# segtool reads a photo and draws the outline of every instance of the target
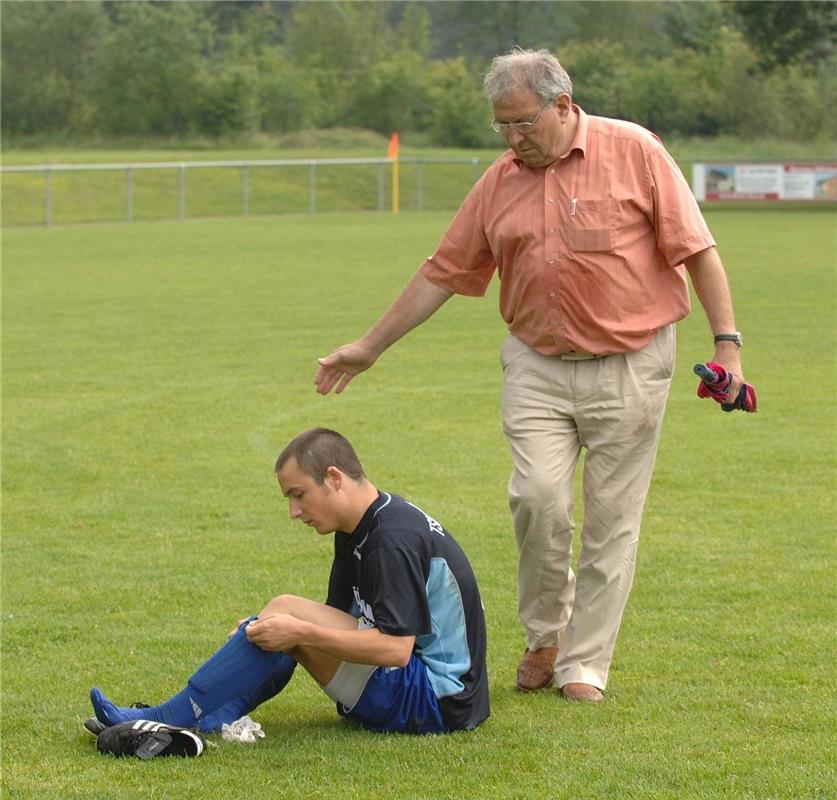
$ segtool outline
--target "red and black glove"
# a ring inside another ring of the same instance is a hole
[[[732,373],[727,371],[723,366],[715,362],[708,362],[704,364],[696,364],[693,371],[702,379],[696,392],[699,398],[711,398],[720,404],[723,411],[730,412],[734,410],[742,410],[746,412],[757,412],[757,402],[755,390],[751,385],[744,383],[740,388],[734,401],[730,402],[728,396],[728,391],[733,379]]]

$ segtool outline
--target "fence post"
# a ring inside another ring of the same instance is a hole
[[[185,163],[180,163],[179,168],[178,197],[178,218],[182,221],[185,216]]]
[[[417,186],[417,211],[423,211],[424,207],[424,161],[420,158],[417,163],[417,174],[416,178]]]
[[[316,162],[312,160],[309,164],[309,213],[314,214],[316,213]]]
[[[479,171],[479,159],[476,157],[472,157],[472,183],[476,183],[480,176]]]
[[[384,164],[378,164],[378,211],[383,211],[385,202],[384,173]]]
[[[48,167],[45,171],[45,196],[44,200],[45,204],[45,224],[48,228],[52,223],[52,172]]]
[[[130,224],[133,220],[133,172],[131,168],[127,166],[126,171],[126,221]]]
[[[242,215],[247,218],[249,214],[249,164],[245,162],[242,167]]]

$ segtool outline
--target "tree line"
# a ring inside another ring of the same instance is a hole
[[[2,8],[2,132],[6,143],[33,136],[56,140],[90,137],[219,137],[285,133],[314,128],[353,127],[415,134],[421,141],[446,146],[476,147],[494,143],[480,81],[492,56],[516,46],[546,47],[557,55],[574,79],[574,99],[589,112],[633,120],[663,135],[762,137],[802,140],[833,137],[837,104],[837,5],[832,2],[486,2],[145,2],[4,0]]]

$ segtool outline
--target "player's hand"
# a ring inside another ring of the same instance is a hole
[[[228,638],[231,638],[238,630],[242,623],[246,621],[251,618],[249,616],[240,618],[232,630],[228,633]]]
[[[318,359],[319,367],[315,376],[315,386],[317,392],[324,395],[329,393],[336,386],[336,393],[341,393],[355,376],[371,367],[377,359],[378,354],[359,340],[342,346],[326,357]]]
[[[248,640],[262,649],[269,651],[289,651],[299,643],[300,629],[304,623],[297,618],[290,615],[280,613],[258,618],[249,624],[245,629]]]

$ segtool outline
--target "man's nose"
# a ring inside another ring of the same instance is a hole
[[[300,507],[295,501],[291,500],[289,504],[290,516],[293,519],[299,518],[303,512]]]
[[[518,145],[525,138],[525,134],[519,131],[511,130],[507,135],[507,141],[512,145]]]

